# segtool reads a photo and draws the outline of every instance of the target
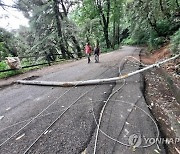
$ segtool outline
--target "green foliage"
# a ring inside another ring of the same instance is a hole
[[[171,50],[175,53],[180,53],[180,28],[171,38]]]
[[[8,67],[5,61],[1,61],[3,62],[0,62],[0,70],[4,70],[8,69]]]
[[[159,31],[159,33],[164,35],[165,36],[169,36],[171,33],[172,26],[170,22],[171,21],[166,20],[168,19],[164,19],[162,20],[158,20],[156,24],[157,24],[157,28]]]
[[[122,41],[122,44],[131,45],[136,45],[137,43],[135,40],[130,37],[127,38]]]
[[[37,52],[41,54],[46,52],[49,53],[49,52],[66,54],[69,58],[70,53],[73,52],[79,57],[81,56],[81,50],[79,44],[80,40],[78,35],[79,31],[77,27],[72,20],[71,21],[68,15],[69,11],[75,4],[78,4],[78,2],[70,1],[72,0],[67,0],[66,2],[62,0],[61,2],[57,0],[51,1],[45,0],[41,1],[33,0],[32,1],[26,0],[18,0],[17,5],[18,8],[29,18],[30,24],[30,29],[31,35],[29,35],[29,39],[31,40],[31,44],[30,53],[35,53]],[[61,12],[56,12],[56,10],[61,10]],[[54,9],[56,8],[57,5],[58,9]]]
[[[27,72],[31,70],[37,69],[42,67],[44,66],[36,66],[34,67],[26,68],[22,69],[9,71],[5,72],[1,72],[0,74],[0,78],[6,78],[20,74]],[[6,62],[5,61],[1,61],[0,64],[0,70],[5,70],[10,69]],[[22,64],[23,66],[27,66],[30,65],[29,61],[23,61]]]
[[[74,20],[79,27],[80,28],[79,33],[80,31],[80,37],[83,44],[87,43],[85,42],[90,42],[92,43],[96,41],[96,40],[100,38],[101,40],[102,32],[102,28],[100,24],[99,14],[96,7],[94,7],[94,0],[84,0],[82,6],[73,11],[71,14],[73,14],[72,19],[73,20]]]
[[[150,35],[149,38],[146,34],[146,39],[144,43],[145,44],[149,45],[148,46],[148,48],[151,52],[151,50],[157,49],[162,46],[163,43],[165,43],[164,39],[165,41],[165,38],[163,37],[159,37],[155,31],[151,31],[149,35]]]
[[[25,51],[28,49],[28,45],[25,45],[23,37],[22,39],[19,37],[14,35],[16,34],[15,30],[14,32],[9,32],[2,28],[0,28],[0,60],[6,59],[4,58],[10,56],[24,55]]]
[[[152,50],[160,48],[165,42],[165,41],[164,37],[150,37],[149,41],[148,39],[148,45],[147,43],[149,50]]]
[[[151,1],[146,0],[142,1],[136,1],[128,2],[126,5],[126,10],[128,21],[130,24],[129,28],[131,35],[131,42],[139,44],[147,44],[150,50],[160,47],[164,42],[170,38],[170,36],[176,32],[180,26],[180,20],[178,19],[179,15],[178,13],[179,7],[178,1],[172,0],[153,0]]]
[[[13,40],[14,40],[13,36],[9,31],[8,33],[5,29],[1,28],[0,29],[0,59],[3,59],[10,54],[10,50],[12,49],[13,44]]]
[[[4,42],[0,42],[0,61],[6,57],[8,55],[7,50],[4,44]]]
[[[11,71],[0,73],[0,78],[5,78],[13,76],[24,73],[21,71],[23,70],[13,70],[15,71]]]
[[[0,73],[0,78],[3,78],[12,76],[22,73],[22,70],[14,70],[16,71],[12,71],[4,72]],[[9,69],[8,66],[5,61],[1,61],[3,62],[0,62],[0,70],[4,70]]]
[[[98,39],[101,49],[105,52],[110,51],[119,47],[121,40],[123,44],[134,45],[147,45],[150,51],[151,50],[158,48],[168,40],[171,38],[172,50],[174,51],[179,48],[179,32],[178,30],[180,26],[179,13],[179,1],[175,0],[129,0],[85,0],[81,1],[67,0],[55,0],[51,1],[47,0],[16,0],[16,7],[29,19],[30,27],[25,27],[21,26],[19,30],[11,32],[7,32],[6,30],[0,28],[0,60],[4,59],[5,57],[14,55],[16,53],[20,56],[28,56],[37,55],[36,59],[30,58],[22,61],[22,63],[28,65],[35,61],[38,63],[40,61],[44,61],[44,59],[38,57],[46,52],[61,53],[65,50],[67,55],[73,53],[75,53],[74,59],[81,56],[86,41],[90,42],[93,48]],[[55,11],[55,6],[57,6],[60,13]],[[1,64],[2,68],[5,65]],[[109,47],[107,44],[109,40]]]

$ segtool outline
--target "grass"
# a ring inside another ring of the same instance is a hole
[[[20,74],[22,74],[32,70],[38,69],[43,66],[34,66],[36,67],[26,68],[17,70],[7,71],[9,72],[4,72],[0,73],[0,79],[6,78]]]
[[[6,72],[1,72],[0,75],[0,79],[6,78],[20,74],[22,74],[31,70],[38,69],[42,67],[43,66],[34,66],[36,67],[27,68],[16,70],[14,70]],[[5,70],[9,69],[9,66],[7,65],[5,61],[1,61],[0,64],[0,70]],[[23,64],[25,66],[28,64]]]
[[[47,65],[39,65],[41,66],[37,66],[26,68],[21,69],[17,70],[14,70],[6,72],[1,72],[0,75],[0,79],[6,78],[21,74],[28,72],[32,70],[34,70],[42,68],[46,66]],[[0,70],[5,70],[9,69],[9,66],[5,63],[7,62],[4,61],[0,62]],[[60,61],[52,63],[50,64],[55,65],[61,63],[67,62],[64,60],[60,60]],[[23,60],[22,65],[24,66],[33,65],[28,62],[24,62]],[[40,63],[47,62],[45,61],[41,61]]]

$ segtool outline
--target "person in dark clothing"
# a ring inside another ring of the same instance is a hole
[[[98,45],[97,44],[94,50],[95,59],[95,63],[99,63],[99,61],[100,49]]]
[[[46,59],[48,62],[49,66],[51,66],[51,61],[55,61],[55,59],[54,55],[50,52],[48,54],[45,50],[45,55]]]

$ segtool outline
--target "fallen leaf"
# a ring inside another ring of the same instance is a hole
[[[11,109],[9,106],[6,110],[7,111]]]
[[[154,149],[155,152],[159,154],[161,153],[156,149]]]
[[[43,133],[46,134],[49,132],[49,131],[48,130]]]
[[[18,140],[25,136],[25,133],[20,136],[15,139]]]
[[[4,117],[5,116],[0,116],[0,119],[1,121]]]

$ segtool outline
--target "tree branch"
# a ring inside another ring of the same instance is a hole
[[[67,17],[67,11],[65,6],[63,0],[60,0],[62,8],[66,17]]]
[[[4,8],[4,7],[8,7],[18,9],[16,6],[7,5],[3,3],[0,2],[0,6]]]

